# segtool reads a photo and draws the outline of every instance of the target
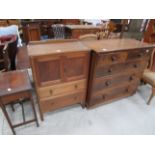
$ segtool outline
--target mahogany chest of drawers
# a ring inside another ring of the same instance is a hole
[[[80,42],[76,41],[72,41],[68,42],[50,42],[39,44],[29,44],[28,48],[33,75],[39,103],[41,118],[43,121],[43,113],[50,111],[67,106],[74,104],[81,103],[82,106],[85,106],[85,102],[87,89],[87,85],[89,66],[89,61],[90,49],[85,46]]]
[[[153,46],[134,40],[128,39],[109,39],[111,40],[93,41],[82,41],[86,46],[92,49],[91,55],[91,59],[89,79],[87,99],[86,103],[87,107],[91,107],[103,103],[107,103],[114,100],[132,95],[136,91],[140,81],[142,74],[144,70],[147,66],[150,58]]]

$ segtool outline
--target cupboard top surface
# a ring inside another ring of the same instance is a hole
[[[28,52],[29,56],[37,56],[41,55],[54,54],[59,54],[67,52],[86,51],[90,51],[90,49],[86,46],[80,42],[79,41],[75,41],[75,42],[54,43],[42,44],[38,44],[28,45]]]
[[[91,49],[97,52],[98,53],[104,53],[114,51],[129,50],[136,49],[147,48],[151,48],[155,47],[155,45],[153,45],[141,42],[134,39],[109,39],[105,40],[97,40],[93,41],[95,40],[87,41],[82,41],[84,45],[85,45]]]
[[[66,25],[67,28],[72,29],[101,29],[102,27],[101,26],[87,25]]]

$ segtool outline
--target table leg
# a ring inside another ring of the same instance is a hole
[[[37,127],[39,127],[39,125],[36,112],[35,107],[35,105],[31,94],[30,93],[30,98],[33,111],[36,122]]]
[[[16,133],[14,129],[9,116],[6,110],[5,105],[2,105],[4,104],[0,102],[0,105],[2,109],[3,113],[5,116],[10,127],[14,135],[16,135]]]

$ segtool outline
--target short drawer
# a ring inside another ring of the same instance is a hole
[[[100,66],[113,64],[122,63],[128,61],[130,61],[136,59],[144,59],[149,57],[151,53],[151,49],[139,49],[141,50],[125,51],[118,52],[106,54],[102,54],[98,56],[98,61],[97,66]]]
[[[146,58],[150,56],[151,54],[151,49],[139,49],[141,50],[132,51],[128,52],[128,55],[127,60],[140,59]]]
[[[118,98],[122,98],[128,96],[132,94],[136,91],[138,84],[139,83],[134,83],[131,85],[126,85],[117,87],[112,89],[108,91],[104,91],[100,93],[96,94],[93,94],[93,95],[90,100],[89,102],[89,106],[104,102],[107,102]]]
[[[61,97],[53,99],[47,99],[49,100],[44,99],[40,100],[40,105],[43,112],[47,112],[53,110],[54,110],[65,107],[71,105],[79,103],[84,103],[85,101],[85,92],[81,93],[78,93],[74,94]]]
[[[66,83],[62,84],[55,85],[53,86],[38,88],[38,91],[37,91],[40,98],[44,98],[51,97],[56,98],[54,97],[65,95],[72,93],[82,91],[80,90],[85,90],[86,88],[86,80],[78,80],[80,81]]]
[[[124,84],[128,84],[133,82],[133,81],[137,82],[136,81],[138,82],[140,79],[142,75],[142,72],[137,72],[139,73],[130,72],[132,73],[118,75],[114,76],[110,76],[106,77],[96,78],[93,85],[93,92],[99,91],[102,90],[107,89],[118,86],[121,84],[121,85]]]
[[[134,61],[125,63],[121,63],[113,65],[105,66],[98,67],[96,70],[96,78],[104,76],[107,76],[115,74],[120,74],[121,72],[121,74],[126,72],[127,74],[130,71],[142,71],[147,67],[148,63],[148,61],[144,60],[146,61]]]
[[[98,61],[97,66],[100,66],[114,64],[121,63],[125,62],[128,56],[128,53],[126,52],[116,52],[114,53],[106,54],[102,54],[98,56]]]

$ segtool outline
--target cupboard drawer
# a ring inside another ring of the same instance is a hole
[[[97,68],[96,73],[96,78],[104,76],[107,76],[115,74],[120,74],[125,72],[127,73],[131,71],[133,71],[137,72],[142,71],[147,67],[148,63],[147,62],[149,61],[144,60],[146,61],[136,61],[125,63],[121,63],[113,65],[105,66],[104,66]]]
[[[114,76],[112,76],[97,78],[95,79],[92,90],[94,91],[92,92],[101,91],[99,90],[109,89],[109,88],[118,86],[123,84],[132,83],[133,81],[138,82],[141,76],[142,76],[142,72],[135,73],[133,72],[134,73],[130,72],[132,73],[118,75]]]
[[[54,97],[70,94],[68,93],[78,92],[82,90],[85,90],[86,88],[86,80],[81,80],[79,81],[66,83],[52,86],[39,88],[38,90],[38,94],[40,98],[44,98],[51,97],[56,98]]]
[[[93,94],[93,96],[92,96],[90,101],[89,104],[92,105],[103,102],[103,103],[108,101],[112,101],[111,100],[126,96],[133,94],[136,90],[138,85],[138,83],[133,83],[130,85],[126,85],[119,87],[114,88],[108,91],[105,91],[99,94]]]
[[[72,105],[78,103],[85,102],[85,92],[81,93],[78,93],[74,94],[61,97],[53,99],[43,100],[45,99],[41,100],[40,101],[41,108],[43,112],[47,112],[52,110],[56,110],[56,109],[65,107],[66,106]]]

